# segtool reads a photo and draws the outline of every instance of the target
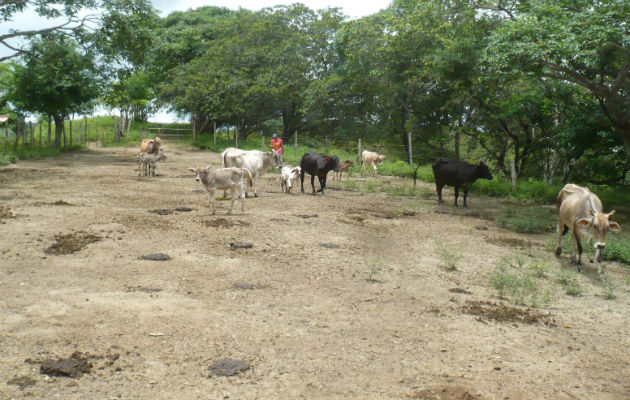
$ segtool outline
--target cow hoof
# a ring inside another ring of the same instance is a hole
[[[256,192],[254,195],[257,199],[258,196]]]
[[[560,256],[562,252],[562,248],[561,247],[557,247],[555,251],[556,258],[557,257],[559,257]]]

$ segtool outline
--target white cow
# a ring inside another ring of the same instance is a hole
[[[227,148],[221,155],[222,167],[225,168],[229,167],[244,168],[248,169],[251,175],[250,182],[250,186],[253,186],[255,198],[257,196],[257,188],[258,180],[273,164],[278,165],[278,154],[276,151],[268,152],[264,152],[256,150],[247,151],[234,148]],[[247,186],[245,190],[245,195],[248,195]]]
[[[301,171],[301,167],[294,167],[286,165],[282,168],[281,172],[281,176],[280,178],[282,191],[288,193],[291,191],[293,184],[297,179],[300,175]]]
[[[365,173],[366,164],[373,166],[373,173],[375,177],[377,173],[377,165],[382,165],[385,155],[381,155],[377,153],[368,151],[367,150],[362,152],[362,173]]]
[[[153,154],[144,152],[140,152],[138,156],[138,166],[139,172],[138,176],[141,176],[142,172],[144,172],[144,175],[155,176],[156,172],[156,163],[164,161],[168,158],[162,153],[157,154]]]
[[[588,189],[572,184],[567,184],[558,195],[559,217],[557,230],[558,234],[558,242],[555,254],[560,257],[562,249],[562,236],[570,230],[572,231],[572,256],[578,267],[578,272],[581,271],[581,256],[583,251],[581,239],[585,239],[590,242],[594,238],[595,258],[598,263],[598,274],[602,274],[601,259],[601,252],[606,246],[605,239],[607,231],[618,232],[622,230],[618,223],[608,220],[615,214],[614,210],[609,213],[603,213],[603,208],[600,199]]]
[[[227,214],[231,214],[236,196],[242,203],[242,214],[245,210],[244,205],[244,199],[243,176],[247,175],[251,178],[249,171],[243,168],[225,168],[212,170],[210,166],[204,168],[199,166],[196,168],[189,168],[190,171],[196,173],[196,181],[201,182],[209,193],[211,206],[211,212],[215,215],[215,210],[214,206],[215,200],[215,189],[231,189],[231,199],[230,208]]]

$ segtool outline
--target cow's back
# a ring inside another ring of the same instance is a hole
[[[439,158],[432,164],[435,180],[440,183],[452,186],[470,182],[476,167],[466,162],[447,158]]]
[[[569,197],[574,194],[587,194],[592,192],[587,188],[581,187],[577,185],[568,183],[560,191],[557,197],[557,204],[559,208],[563,201]]]
[[[573,230],[573,224],[578,220],[582,218],[586,218],[590,219],[595,213],[602,212],[602,204],[599,198],[593,193],[587,190],[585,191],[581,190],[567,196],[560,205],[559,210],[559,220]]]

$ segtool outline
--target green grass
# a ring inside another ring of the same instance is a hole
[[[527,259],[519,255],[508,257],[503,258],[490,275],[489,279],[496,290],[501,299],[506,299],[516,304],[534,307],[549,305],[553,298],[554,289],[546,279],[548,275],[550,267],[545,261],[534,259]]]
[[[527,207],[525,206],[514,206],[510,205],[497,217],[497,221],[505,228],[521,233],[536,233],[553,232],[555,229],[555,222],[546,210],[541,210],[540,206]]]
[[[457,270],[457,266],[463,258],[463,254],[459,251],[451,247],[447,244],[443,243],[436,243],[436,252],[445,267],[448,271],[453,271]]]
[[[609,233],[606,237],[606,247],[601,254],[603,261],[616,261],[630,266],[630,240],[625,236],[621,234],[613,234]],[[569,231],[563,238],[562,244],[563,254],[571,254],[572,245],[571,234]],[[582,243],[584,252],[582,257],[584,262],[584,257],[593,257],[595,252],[595,248],[583,240]],[[545,246],[548,251],[555,251],[557,243],[557,239],[554,234],[554,238],[547,241]]]
[[[17,162],[19,160],[31,160],[55,156],[65,152],[75,151],[84,147],[76,144],[72,146],[62,147],[50,147],[34,148],[32,149],[19,147],[17,151],[14,151],[13,148],[0,149],[0,165],[6,165]]]

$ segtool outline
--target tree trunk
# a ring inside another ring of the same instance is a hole
[[[455,135],[455,158],[456,160],[460,160],[460,141],[461,133],[459,129],[460,128],[456,128]]]
[[[628,169],[630,169],[630,124],[628,124],[622,132],[622,137],[626,153],[626,161]]]
[[[54,146],[56,147],[60,147],[61,145],[61,141],[63,133],[63,124],[64,124],[62,116],[58,115],[53,115],[53,117],[55,125],[55,131]]]

